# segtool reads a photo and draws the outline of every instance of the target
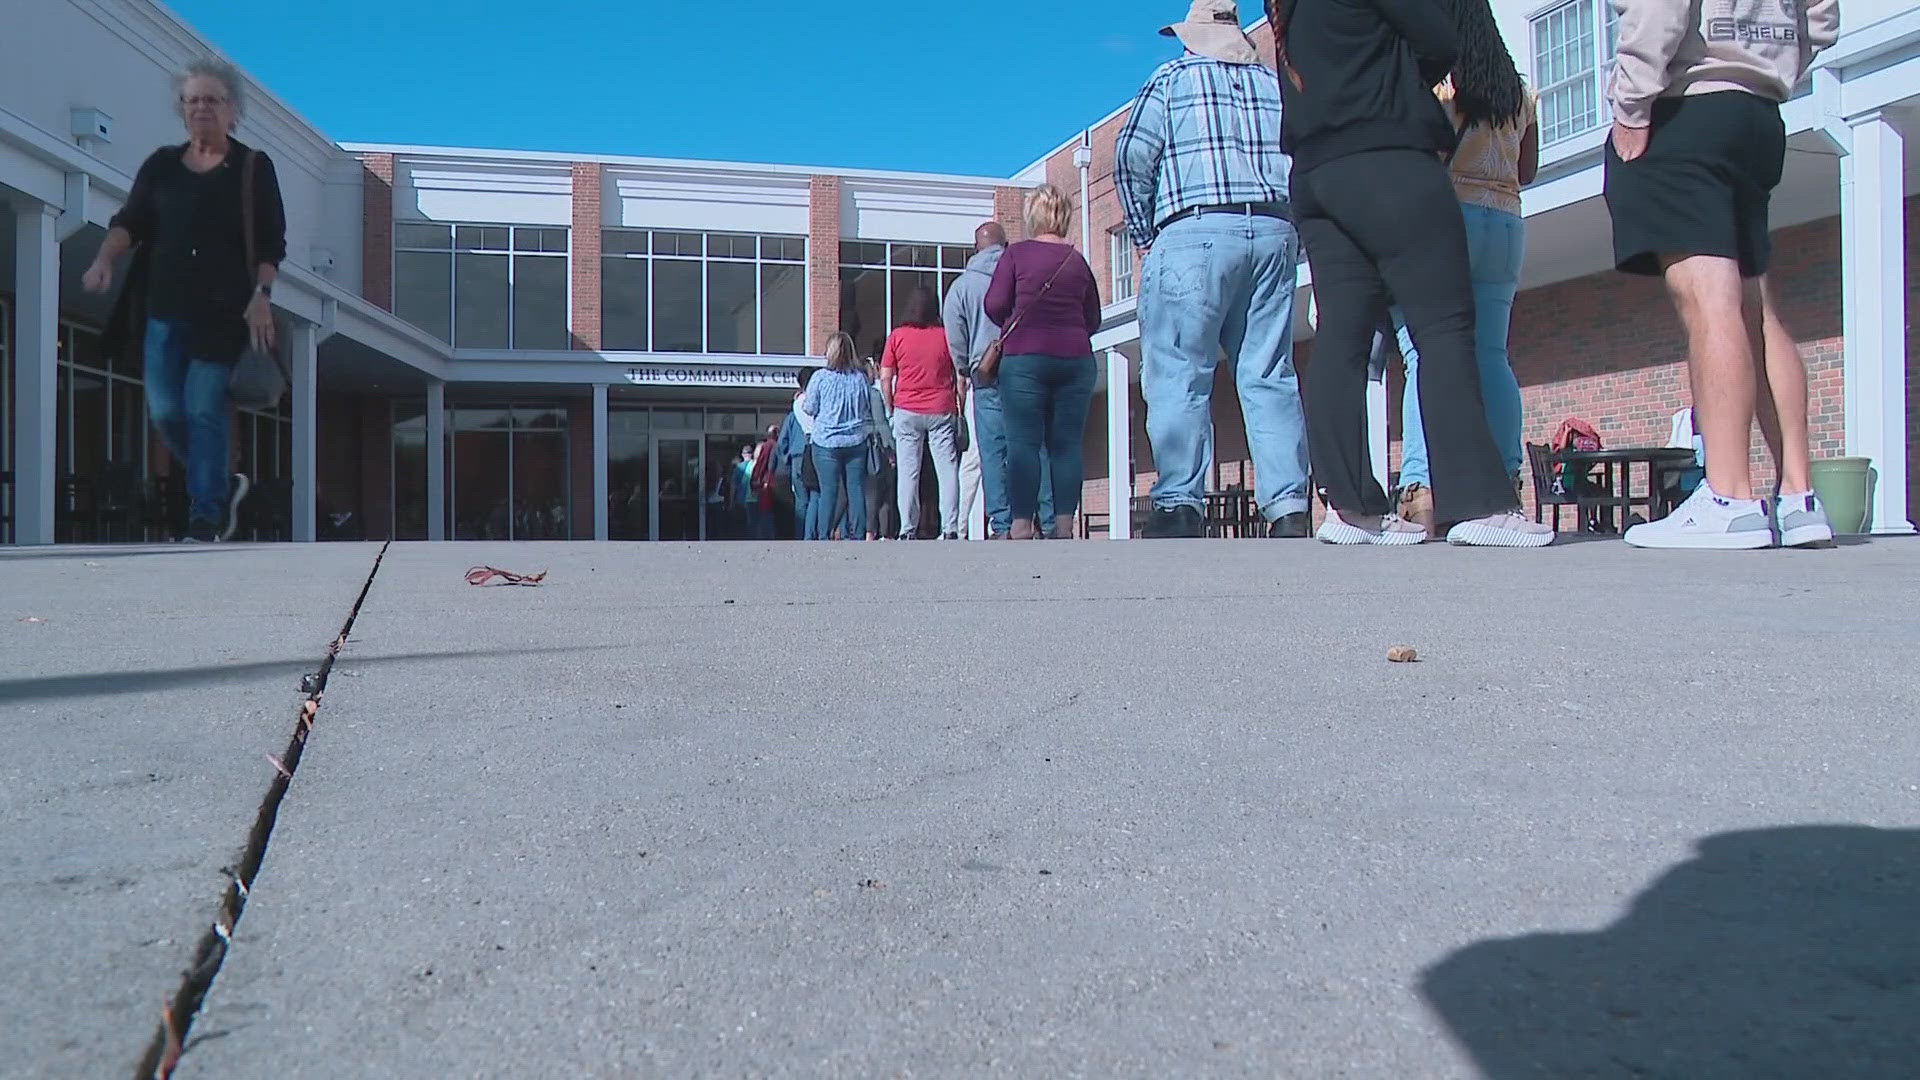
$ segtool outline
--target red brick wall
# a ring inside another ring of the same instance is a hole
[[[574,163],[572,173],[571,331],[572,348],[582,350],[598,350],[601,346],[602,169],[598,163]]]
[[[393,227],[393,203],[394,155],[378,153],[363,155],[363,211],[362,296],[380,308],[392,311]]]
[[[1025,238],[1024,209],[1025,189],[1017,187],[999,187],[994,190],[993,211],[994,220],[1000,223],[1007,233],[1011,242]]]
[[[814,176],[810,182],[810,209],[808,251],[811,332],[809,338],[813,355],[823,355],[829,338],[840,329],[839,245],[841,238],[841,213],[842,187],[840,178],[832,176]]]

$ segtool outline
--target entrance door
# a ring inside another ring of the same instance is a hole
[[[702,483],[701,440],[697,435],[685,436],[656,433],[653,438],[651,460],[654,467],[653,490],[655,494],[654,540],[689,541],[704,539],[702,527]]]

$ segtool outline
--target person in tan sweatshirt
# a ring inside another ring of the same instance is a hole
[[[1707,480],[1670,517],[1629,529],[1625,540],[1638,547],[1727,549],[1806,545],[1832,540],[1832,531],[1810,487],[1806,373],[1796,343],[1780,319],[1765,276],[1771,256],[1768,201],[1782,174],[1786,140],[1779,109],[1815,58],[1839,36],[1839,0],[1610,0],[1620,18],[1616,62],[1609,93],[1614,119],[1605,165],[1605,193],[1613,219],[1616,264],[1622,272],[1663,276],[1687,331],[1693,408],[1705,443]],[[1774,500],[1756,500],[1747,452],[1756,413],[1779,475]]]

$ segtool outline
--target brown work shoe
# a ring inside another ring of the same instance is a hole
[[[1435,525],[1433,500],[1431,489],[1417,482],[1409,484],[1402,489],[1397,508],[1397,514],[1402,519],[1420,526],[1431,537],[1438,535]]]

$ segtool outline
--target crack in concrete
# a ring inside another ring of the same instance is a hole
[[[183,1052],[196,1016],[223,964],[267,850],[281,804],[297,772],[338,654],[348,639],[390,547],[392,542],[383,545],[337,636],[330,643],[318,671],[302,678],[301,690],[305,693],[287,746],[280,755],[266,754],[274,770],[272,781],[259,806],[237,867],[228,869],[231,879],[221,898],[213,924],[201,938],[174,994],[162,1006],[162,1020],[134,1074],[135,1080],[168,1080]]]

